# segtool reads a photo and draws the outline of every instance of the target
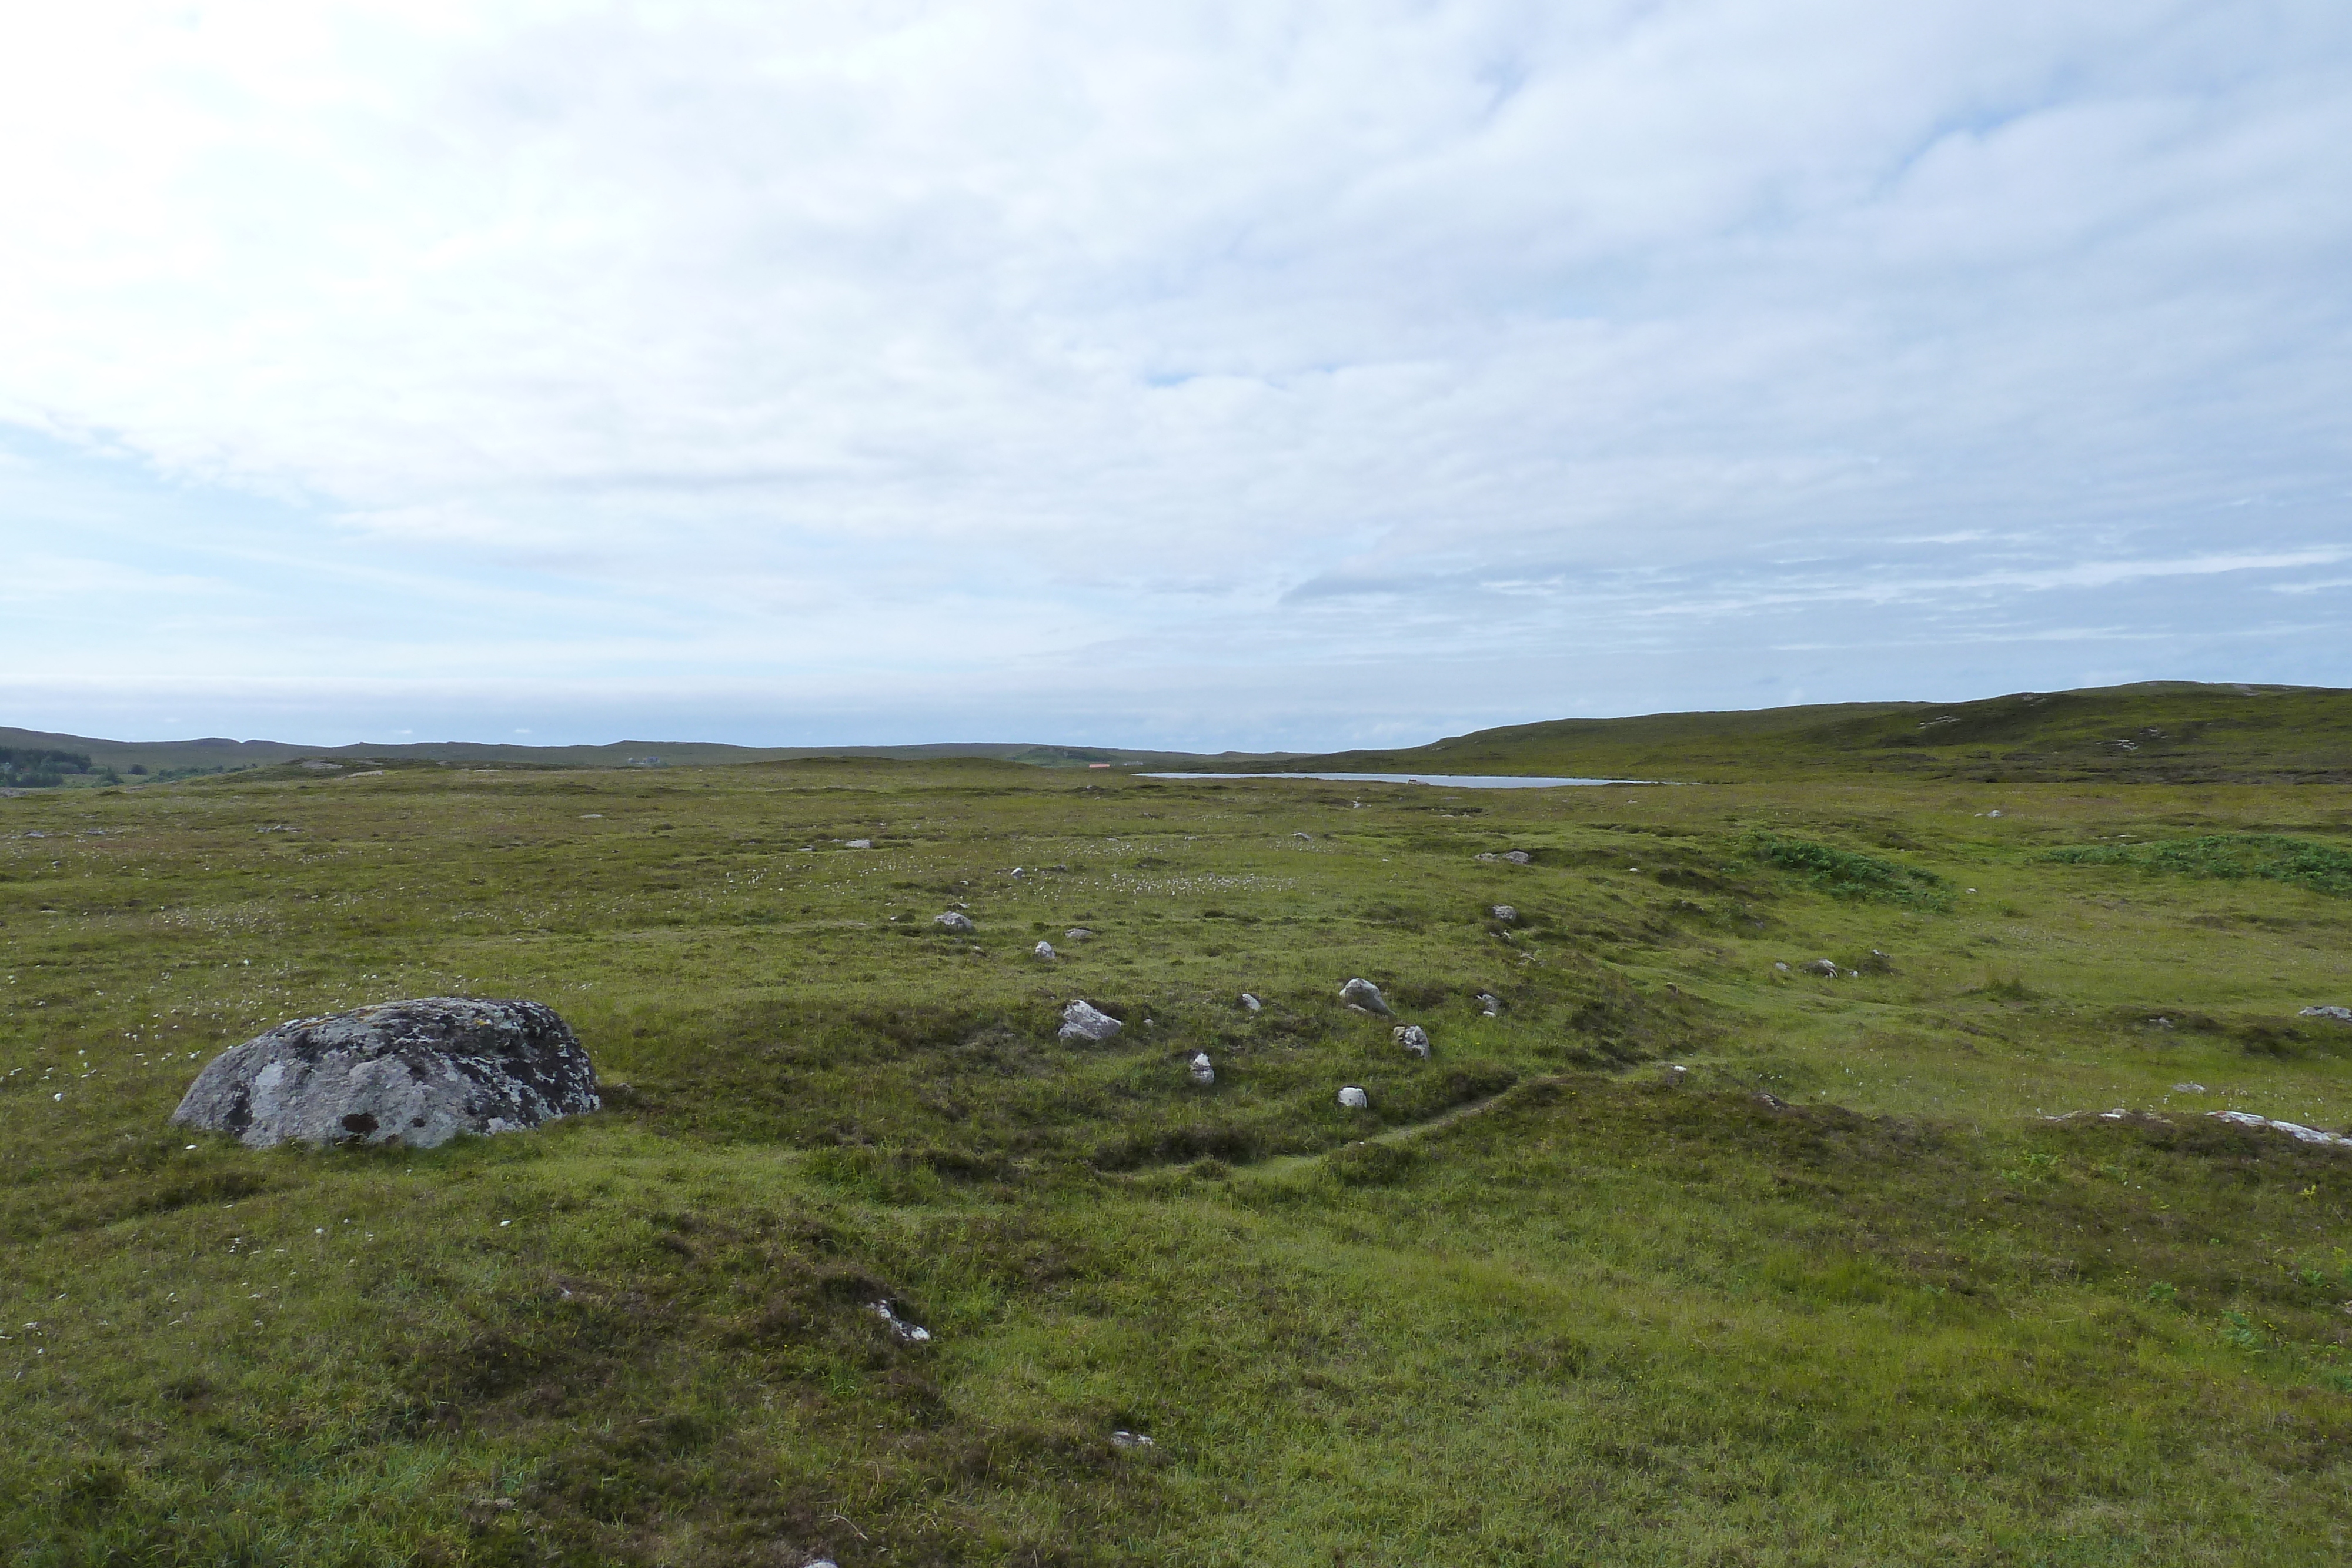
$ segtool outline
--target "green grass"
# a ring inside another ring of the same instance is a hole
[[[2352,1029],[2297,1009],[2343,1000],[2352,905],[2308,879],[2147,873],[2139,857],[2052,859],[2087,845],[2217,841],[2228,864],[2344,843],[2352,801],[2341,789],[1848,779],[1545,792],[1108,779],[975,761],[516,774],[415,767],[340,782],[278,773],[0,800],[0,1541],[21,1564],[146,1563],[2309,1563],[2344,1554],[2352,1426],[2352,1156],[2204,1119],[2225,1106],[2336,1128],[2352,1118]],[[572,1020],[614,1092],[605,1113],[430,1152],[242,1148],[164,1125],[202,1059],[289,1016],[447,992],[536,997]],[[1437,1044],[1422,1063],[1336,997],[1366,976]],[[1104,1047],[1058,1041],[1058,1007],[1083,995],[1129,1023]],[[2163,1124],[2040,1119],[2122,1104],[2162,1113]],[[935,1336],[901,1345],[870,1310],[881,1299]],[[1820,956],[1862,974],[1829,980],[1793,967]],[[931,924],[967,904],[975,937]]]
[[[2352,853],[2335,847],[2275,834],[2239,833],[2138,843],[2084,846],[2052,851],[2048,858],[2055,862],[2078,864],[2129,864],[2152,872],[2233,880],[2258,878],[2295,884],[2336,896],[2352,896]]]

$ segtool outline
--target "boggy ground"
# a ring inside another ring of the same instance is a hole
[[[2297,1009],[2351,1001],[2344,789],[1846,782],[1483,793],[1278,781],[1156,782],[991,766],[803,764],[652,774],[404,768],[333,784],[266,776],[0,801],[1,1533],[17,1563],[2303,1563],[2342,1558],[2352,1471],[2352,1156],[2200,1116],[2227,1105],[2336,1129],[2352,1114],[2352,1029]],[[449,992],[538,998],[565,1013],[614,1089],[607,1113],[436,1151],[250,1151],[164,1125],[202,1059],[289,1016]],[[1336,999],[1348,977],[1370,977],[1437,1044],[1423,1064]],[[1106,1047],[1056,1041],[1058,1005],[1083,995],[1129,1021]],[[2164,1112],[2169,1126],[2037,1119],[2118,1104]],[[900,1343],[873,1301],[932,1333]],[[968,904],[976,937],[930,923]]]

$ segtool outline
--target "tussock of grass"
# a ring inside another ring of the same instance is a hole
[[[1836,897],[1890,901],[1927,908],[1946,908],[1949,900],[1948,884],[1943,877],[1926,870],[1812,841],[1758,832],[1749,840],[1753,854],[1766,862],[1798,874],[1813,886]]]
[[[2275,834],[2218,834],[2138,843],[2069,847],[2051,852],[2045,858],[2061,863],[2132,865],[2147,871],[2227,880],[2260,879],[2293,884],[2336,896],[2352,896],[2352,853],[2332,846]]]

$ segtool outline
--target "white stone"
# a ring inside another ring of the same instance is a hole
[[[1362,977],[1352,977],[1344,984],[1339,992],[1340,999],[1349,1006],[1365,1012],[1385,1016],[1391,1015],[1391,1009],[1376,985]]]
[[[2265,1128],[2284,1133],[2303,1143],[2331,1146],[2352,1147],[2352,1139],[2300,1124],[2266,1118],[2249,1113],[2231,1111],[2220,1111],[2206,1113],[2211,1118],[2248,1128]]]
[[[934,915],[934,923],[950,933],[965,934],[971,933],[976,929],[975,925],[968,915],[954,910]]]
[[[1153,1439],[1145,1435],[1125,1430],[1113,1431],[1110,1439],[1114,1447],[1124,1449],[1140,1449],[1153,1447]]]
[[[1077,999],[1069,1003],[1063,1011],[1059,1038],[1066,1040],[1080,1039],[1098,1042],[1109,1040],[1120,1031],[1123,1026],[1118,1019],[1099,1010],[1085,1000]]]
[[[1431,1042],[1425,1030],[1420,1025],[1402,1025],[1392,1030],[1392,1038],[1407,1053],[1424,1060],[1430,1055]]]
[[[1194,1083],[1205,1086],[1213,1084],[1215,1078],[1213,1066],[1206,1052],[1198,1052],[1192,1058],[1190,1064],[1190,1076]]]
[[[1259,999],[1252,994],[1244,992],[1240,995],[1240,1002],[1246,1009],[1253,1013],[1260,1012],[1263,1005]]]
[[[873,848],[873,841],[869,839],[856,839],[845,841],[845,847],[856,850],[869,850]]]
[[[1339,1092],[1338,1103],[1341,1109],[1355,1110],[1368,1109],[1370,1100],[1364,1090],[1357,1086],[1344,1086]]]
[[[1507,923],[1515,922],[1517,918],[1517,912],[1515,906],[1508,904],[1498,904],[1492,907],[1490,913],[1496,921]]]
[[[1041,940],[1035,946],[1034,951],[1036,956],[1051,960],[1057,956],[1056,952],[1048,941]]]
[[[2352,1008],[2335,1005],[2323,1005],[2303,1008],[2298,1016],[2325,1018],[2339,1021],[2352,1022]]]

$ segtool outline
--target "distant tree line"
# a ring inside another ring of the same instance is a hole
[[[87,755],[52,749],[0,747],[0,786],[25,788],[59,787],[66,775],[87,775],[93,771],[92,759]]]

